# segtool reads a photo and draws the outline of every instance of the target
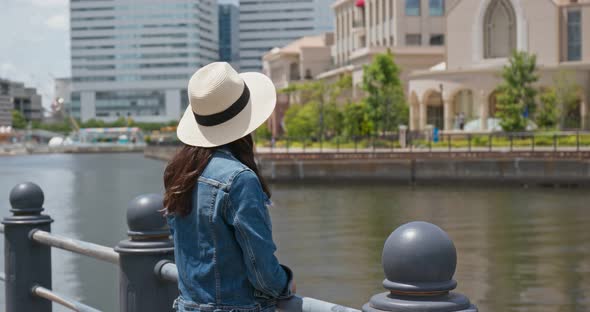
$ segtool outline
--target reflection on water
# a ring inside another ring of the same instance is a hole
[[[464,187],[416,187],[377,185],[343,185],[333,186],[280,184],[273,187],[274,206],[271,211],[275,238],[279,247],[279,257],[295,271],[299,290],[302,294],[356,307],[366,302],[371,295],[381,291],[382,272],[380,262],[382,245],[391,231],[400,224],[414,220],[424,220],[437,224],[449,233],[458,250],[458,268],[455,277],[459,284],[458,291],[465,293],[484,311],[554,311],[573,312],[590,310],[590,218],[590,213],[586,211],[588,189],[539,189]],[[0,200],[3,216],[8,214],[8,191],[16,182],[28,180],[37,182],[45,191],[47,212],[56,220],[51,231],[113,247],[126,236],[125,206],[137,194],[162,191],[161,177],[165,163],[144,159],[139,155],[119,154],[115,155],[59,155],[0,158]],[[117,270],[112,265],[54,250],[54,289],[107,311],[117,311]],[[0,294],[0,304],[4,303],[3,288]]]

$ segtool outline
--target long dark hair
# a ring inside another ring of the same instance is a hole
[[[165,190],[164,201],[165,213],[184,216],[190,213],[192,209],[192,196],[193,190],[196,185],[197,180],[204,170],[217,148],[208,148],[183,145],[168,164],[164,173],[164,182]],[[271,194],[268,186],[260,174],[254,158],[254,146],[251,134],[225,145],[238,160],[252,170],[258,177],[264,192],[270,197]]]

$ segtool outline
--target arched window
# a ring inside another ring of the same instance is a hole
[[[512,52],[516,49],[516,16],[513,8],[509,0],[492,0],[486,11],[484,23],[484,53],[485,58],[498,58],[509,57]]]

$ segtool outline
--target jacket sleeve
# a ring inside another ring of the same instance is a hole
[[[229,204],[226,208],[226,217],[229,224],[234,227],[236,239],[240,246],[247,269],[248,279],[257,290],[270,297],[281,299],[291,297],[292,272],[288,268],[280,265],[274,254],[276,247],[272,238],[271,222],[265,202],[265,196],[259,181],[255,173],[247,169],[237,174],[232,183],[229,192]]]

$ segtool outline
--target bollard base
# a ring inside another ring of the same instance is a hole
[[[438,296],[404,296],[392,295],[389,291],[376,295],[371,298],[370,302],[365,304],[362,308],[362,312],[381,312],[385,311],[390,312],[439,312],[478,312],[477,307],[470,303],[469,299],[464,295],[452,292]]]

